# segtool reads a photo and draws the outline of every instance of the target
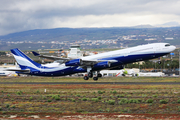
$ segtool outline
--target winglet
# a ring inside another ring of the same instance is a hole
[[[39,56],[41,55],[34,51],[31,52],[35,55],[33,56]]]

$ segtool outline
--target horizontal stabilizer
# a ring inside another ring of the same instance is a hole
[[[2,71],[13,71],[26,73],[30,73],[30,70],[29,69],[23,70],[16,68],[18,69],[6,69]]]

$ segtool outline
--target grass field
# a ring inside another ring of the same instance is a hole
[[[0,84],[0,118],[5,118],[12,117],[12,115],[17,116],[14,118],[28,118],[37,117],[45,119],[65,118],[68,119],[80,119],[82,116],[84,119],[88,116],[89,120],[94,118],[99,119],[105,118],[106,119],[112,118],[117,119],[120,117],[128,119],[130,117],[138,119],[169,118],[180,118],[180,85],[120,85],[106,84],[74,85],[61,84],[53,85],[36,85],[4,84]],[[76,77],[71,78],[67,77],[52,78],[36,77],[1,77],[0,82],[54,82],[84,82],[82,78]],[[98,82],[104,81],[103,82],[109,81],[110,82],[114,81],[123,82],[175,82],[179,82],[179,78],[146,77],[142,78],[118,77],[120,78],[101,78]],[[88,80],[92,82],[94,80]]]

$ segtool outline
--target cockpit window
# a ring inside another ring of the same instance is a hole
[[[166,44],[165,47],[171,46],[170,45],[170,44]]]

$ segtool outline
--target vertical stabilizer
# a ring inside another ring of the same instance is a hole
[[[34,69],[36,70],[41,67],[41,64],[35,62],[22,52],[18,49],[17,48],[15,49],[11,49],[11,51],[14,57],[22,70],[29,69],[31,70]]]

